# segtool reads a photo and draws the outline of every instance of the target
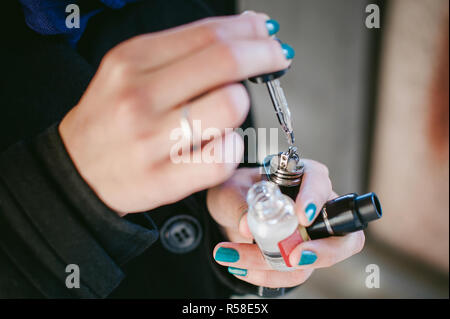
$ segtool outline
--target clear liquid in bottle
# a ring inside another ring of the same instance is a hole
[[[287,239],[292,238],[293,234],[298,234],[298,220],[295,213],[294,202],[291,198],[281,193],[280,189],[275,183],[268,181],[262,181],[253,185],[248,192],[247,196],[248,210],[248,224],[251,232],[265,259],[274,270],[283,271],[288,271],[293,270],[285,263],[285,257],[280,250],[280,244]]]

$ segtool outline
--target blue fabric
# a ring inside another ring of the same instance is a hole
[[[136,2],[141,0],[19,0],[22,6],[26,23],[31,29],[40,34],[45,35],[63,35],[72,46],[76,45],[85,29],[90,18],[107,7],[114,9],[119,9],[123,7],[128,3]],[[80,28],[66,28],[66,18],[73,11],[66,12],[66,7],[71,4],[77,4],[80,10]]]

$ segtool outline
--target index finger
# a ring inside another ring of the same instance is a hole
[[[121,51],[121,54],[133,61],[139,61],[139,68],[147,71],[172,62],[173,61],[198,51],[215,42],[224,40],[269,38],[269,33],[265,23],[269,18],[266,14],[249,12],[245,14],[223,17],[219,17],[207,18],[184,25],[166,30],[137,36],[126,41],[119,45],[116,51]]]

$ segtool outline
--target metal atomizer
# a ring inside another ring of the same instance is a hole
[[[265,158],[263,162],[264,176],[265,174],[266,179],[273,182],[279,186],[282,193],[287,195],[295,201],[300,188],[304,170],[304,166],[297,151],[297,147],[290,146],[287,151],[274,155],[270,155]]]

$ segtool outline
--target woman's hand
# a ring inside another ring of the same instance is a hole
[[[255,285],[274,288],[297,286],[309,278],[315,268],[329,267],[359,252],[363,248],[365,238],[362,230],[342,237],[332,237],[304,242],[297,246],[289,255],[290,263],[297,269],[290,272],[283,272],[272,270],[265,260],[256,244],[252,244],[252,236],[248,227],[245,211],[247,207],[245,199],[246,194],[251,185],[261,178],[259,169],[238,169],[234,175],[223,184],[208,191],[207,204],[212,216],[223,228],[231,242],[224,242],[217,244],[213,252],[215,260],[223,266],[228,266],[229,272],[233,274],[238,278]],[[332,190],[327,168],[320,163],[310,160],[304,160],[305,168],[301,188],[296,200],[296,210],[300,224],[304,226],[311,225],[325,202],[337,196]]]
[[[270,37],[266,25],[267,15],[250,13],[231,17],[212,18],[157,33],[138,36],[122,43],[107,53],[90,85],[78,104],[65,117],[58,128],[68,152],[79,172],[104,203],[122,215],[147,210],[179,200],[195,192],[221,183],[232,175],[241,157],[243,150],[242,140],[237,134],[224,129],[238,127],[244,120],[249,110],[249,99],[245,88],[237,82],[252,76],[287,68],[290,63],[279,43]],[[203,140],[195,149],[193,156],[202,157],[205,147],[209,150],[222,149],[224,153],[233,153],[238,160],[232,162],[218,161],[211,163],[174,163],[169,156],[175,143],[170,137],[172,132],[179,127],[184,113],[181,105],[187,106],[190,123],[199,119],[203,128],[216,127],[222,135]]]

